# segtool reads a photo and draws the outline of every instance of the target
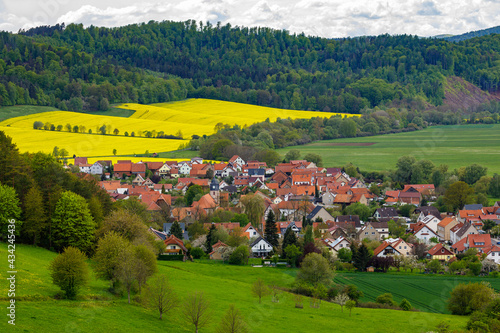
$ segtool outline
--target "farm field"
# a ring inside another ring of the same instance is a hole
[[[488,167],[488,174],[500,173],[500,127],[499,123],[494,125],[478,125],[434,126],[420,131],[368,137],[319,141],[307,145],[288,147],[277,151],[284,156],[290,149],[296,149],[300,151],[302,157],[308,153],[314,153],[322,156],[324,165],[331,167],[337,166],[339,167],[351,162],[362,170],[371,171],[379,171],[395,169],[398,158],[405,155],[412,155],[419,159],[429,159],[437,165],[442,164],[447,164],[451,170],[460,167],[475,163]]]
[[[365,294],[361,301],[368,302],[374,302],[376,297],[384,293],[392,293],[395,301],[399,303],[405,298],[416,308],[422,311],[438,313],[450,313],[446,308],[446,302],[452,289],[460,283],[479,282],[485,281],[491,284],[491,287],[498,291],[500,290],[500,279],[472,277],[439,275],[414,275],[383,273],[350,273],[338,272],[335,278],[335,282],[343,284],[354,284]]]
[[[331,331],[333,322],[336,331],[347,332],[426,332],[432,330],[441,322],[448,322],[453,330],[463,328],[468,318],[433,313],[354,308],[351,317],[336,304],[321,302],[321,309],[310,308],[306,298],[303,309],[295,309],[293,297],[283,293],[279,303],[272,303],[269,296],[264,298],[261,305],[250,293],[251,285],[259,276],[267,283],[276,282],[284,287],[293,281],[295,271],[290,269],[256,268],[248,266],[234,266],[185,262],[159,262],[159,273],[167,275],[181,302],[186,295],[193,291],[203,291],[210,301],[214,319],[202,332],[214,332],[223,314],[232,303],[243,312],[251,332],[269,331],[270,326],[273,332],[312,332],[324,332]],[[188,325],[182,317],[180,309],[175,309],[167,314],[163,321],[157,320],[157,314],[140,306],[136,303],[128,305],[125,297],[117,298],[104,291],[110,283],[91,278],[89,286],[84,289],[78,301],[53,300],[53,296],[57,293],[58,289],[51,284],[47,266],[56,254],[43,249],[19,244],[16,248],[17,279],[16,328],[23,331],[54,332],[66,331],[95,332],[134,331],[143,332],[193,332],[192,327]],[[0,305],[4,305],[8,302],[5,297],[7,285],[3,282],[0,286]],[[0,255],[6,258],[7,248],[5,243],[0,243]],[[6,320],[0,322],[0,331],[8,331]]]
[[[54,147],[65,148],[70,155],[94,157],[111,156],[113,149],[117,149],[119,155],[129,155],[142,154],[146,151],[161,153],[174,151],[194,135],[209,135],[213,133],[215,125],[219,123],[244,126],[270,118],[274,121],[277,117],[308,118],[317,116],[330,117],[335,113],[299,111],[276,109],[244,104],[202,99],[191,99],[184,101],[150,105],[143,105],[130,103],[119,105],[106,112],[81,113],[65,111],[56,111],[52,108],[31,106],[19,106],[0,109],[0,115],[4,120],[0,122],[0,130],[11,136],[21,151],[35,152],[40,151],[51,153]],[[64,128],[61,132],[40,130],[34,133],[33,125],[34,121],[48,122],[55,125],[85,126],[87,132],[90,128],[94,134],[70,133]],[[185,140],[139,138],[139,131],[154,131],[174,136],[180,129]],[[101,135],[95,134],[102,125],[109,125],[112,130],[119,129],[118,135]],[[135,132],[135,138],[124,136],[125,132]],[[184,157],[183,153],[172,153]],[[178,159],[177,155],[172,157],[174,159]]]

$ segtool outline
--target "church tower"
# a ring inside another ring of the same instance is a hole
[[[220,199],[219,184],[218,180],[214,177],[211,182],[210,185],[210,195],[214,200],[217,205],[221,204],[220,203]]]

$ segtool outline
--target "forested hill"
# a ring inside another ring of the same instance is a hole
[[[292,109],[317,110],[358,113],[363,108],[384,105],[406,106],[415,109],[442,105],[448,88],[452,86],[447,78],[459,77],[486,91],[496,92],[500,78],[500,35],[490,35],[457,43],[452,43],[441,39],[386,35],[336,40],[292,34],[285,31],[262,28],[245,28],[187,22],[152,22],[145,24],[136,24],[118,28],[103,28],[74,25],[36,28],[16,34],[0,32],[0,105],[33,104],[52,105],[73,110],[106,108],[108,102],[128,102],[151,103],[194,97],[210,98]]]
[[[452,36],[446,37],[444,39],[451,42],[458,42],[477,37],[479,37],[492,34],[496,34],[500,33],[500,26],[496,26],[491,28],[474,31],[469,32],[459,35]]]

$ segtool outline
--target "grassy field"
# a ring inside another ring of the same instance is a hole
[[[167,275],[181,302],[191,291],[203,291],[211,303],[213,318],[211,324],[199,332],[214,332],[223,314],[232,303],[243,312],[251,332],[324,332],[331,331],[333,323],[336,331],[346,332],[425,332],[433,329],[441,322],[449,322],[454,329],[464,328],[467,318],[433,313],[367,309],[355,308],[350,318],[346,310],[343,314],[337,304],[322,302],[320,309],[310,308],[306,298],[303,309],[296,309],[292,296],[283,293],[279,303],[272,303],[269,297],[265,297],[261,304],[250,294],[251,284],[259,277],[270,283],[274,282],[286,287],[294,280],[295,271],[290,269],[256,268],[248,266],[240,267],[216,264],[169,262],[159,262],[159,273]],[[19,244],[16,249],[17,287],[16,330],[28,332],[57,332],[68,331],[91,332],[193,332],[192,328],[184,320],[180,309],[176,309],[164,316],[164,321],[158,321],[156,313],[143,308],[136,303],[128,305],[124,297],[116,298],[105,291],[109,283],[92,278],[88,286],[82,292],[78,301],[55,300],[53,297],[59,290],[51,284],[47,266],[56,255],[46,250]],[[5,308],[7,301],[7,287],[5,280],[0,285],[0,307]],[[7,252],[5,243],[0,243],[0,256],[6,259]],[[0,324],[0,331],[11,331],[5,319]]]
[[[39,113],[53,111],[58,109],[52,107],[38,106],[26,105],[20,105],[16,106],[0,107],[0,122],[11,118],[24,116]]]
[[[415,307],[422,311],[438,313],[450,313],[446,308],[446,302],[452,289],[460,283],[477,282],[487,281],[495,290],[500,291],[500,279],[472,277],[433,275],[426,276],[420,274],[414,275],[383,273],[337,273],[335,281],[342,284],[355,284],[364,294],[362,301],[369,302],[375,301],[376,297],[387,292],[392,293],[395,301],[399,303],[405,298]]]
[[[373,171],[379,171],[395,169],[398,158],[404,155],[412,155],[419,159],[429,159],[437,165],[446,164],[452,169],[475,163],[488,167],[488,174],[500,173],[500,128],[500,124],[490,125],[434,126],[421,131],[359,138],[319,141],[307,145],[290,147],[278,150],[284,156],[290,149],[298,149],[303,157],[308,153],[315,153],[322,156],[324,165],[329,167],[342,166],[351,162],[362,170]]]

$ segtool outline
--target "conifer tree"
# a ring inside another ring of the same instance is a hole
[[[173,235],[179,239],[182,240],[183,238],[183,232],[178,221],[175,221],[172,225],[168,233],[169,236]]]
[[[267,242],[268,242],[274,247],[278,247],[279,245],[279,239],[277,227],[276,225],[274,212],[271,210],[268,215],[266,222],[264,236]]]

